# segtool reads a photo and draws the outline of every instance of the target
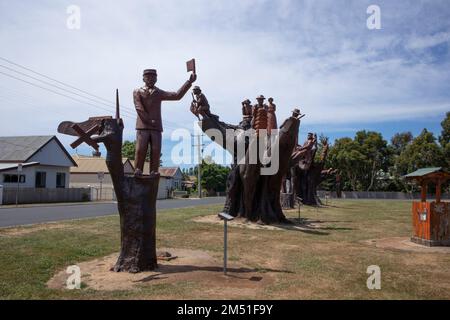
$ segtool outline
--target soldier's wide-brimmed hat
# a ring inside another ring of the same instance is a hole
[[[146,69],[143,71],[143,75],[151,75],[149,74],[157,75],[157,73],[156,69]]]
[[[257,101],[259,99],[263,99],[264,101],[265,97],[262,95],[258,95],[260,96],[256,97]]]
[[[293,115],[300,115],[300,110],[296,108],[293,110],[292,111]]]
[[[251,101],[248,99],[247,99],[243,101],[243,103],[250,104],[251,104]]]
[[[198,86],[194,86],[193,89],[195,91],[201,91],[201,88]]]

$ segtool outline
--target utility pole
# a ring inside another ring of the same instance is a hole
[[[201,176],[201,172],[202,156],[203,148],[204,144],[201,141],[202,134],[197,134],[199,135],[190,135],[193,137],[197,137],[197,144],[193,144],[193,147],[197,147],[198,159],[198,184],[197,182],[198,194],[199,198],[202,198]]]

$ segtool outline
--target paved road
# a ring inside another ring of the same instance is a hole
[[[6,227],[32,224],[56,221],[112,215],[118,213],[116,203],[98,203],[96,204],[82,204],[37,206],[33,207],[15,208],[0,208],[0,227]],[[212,204],[220,204],[225,202],[225,197],[210,197],[199,199],[183,199],[161,200],[157,201],[157,210],[170,209]]]

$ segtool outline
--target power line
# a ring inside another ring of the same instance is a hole
[[[61,87],[31,76],[24,73],[5,66],[0,64],[0,66],[6,69],[30,78],[34,80],[39,81],[53,87],[58,88],[58,89],[94,102],[115,108],[114,102],[106,99],[99,96],[66,83],[44,74],[31,69],[20,64],[12,61],[1,56],[0,59],[10,64],[52,81],[90,96],[103,101],[108,102],[108,104],[94,100],[94,99],[87,97]],[[54,91],[37,85],[22,79],[0,72],[1,73],[8,76],[35,86],[42,89],[52,92],[76,101],[80,103],[80,100]],[[190,130],[186,127],[177,123],[165,119],[166,126],[173,129],[184,128]],[[126,105],[121,105],[121,109],[131,116],[135,117],[135,112],[134,108],[127,107]],[[97,108],[101,108],[98,106],[96,106],[90,103],[88,104]],[[107,110],[102,108],[100,109]]]
[[[0,94],[0,98],[7,99],[5,100],[9,103],[17,104],[15,105],[25,104],[36,110],[42,111],[42,109],[37,106],[33,103],[28,100],[24,99],[21,97],[17,95],[11,94],[11,92],[10,92],[5,96],[1,96]],[[51,111],[60,115],[65,116],[63,113],[55,110],[53,110]],[[17,102],[17,98],[19,98],[22,100],[18,101]]]
[[[0,57],[0,59],[9,63],[16,66],[45,78],[53,81],[60,84],[76,90],[78,91],[107,102],[114,104],[114,102],[110,100],[108,100],[83,90],[68,84],[53,78],[38,72],[19,64],[7,59]]]
[[[108,106],[108,107],[112,107],[112,105],[101,102],[98,102],[97,100],[87,97],[81,95],[70,90],[68,90],[62,87],[55,85],[51,83],[26,74],[24,73],[5,66],[0,64],[0,67],[4,68],[8,70],[19,74],[37,81],[41,82],[45,84],[56,88],[62,91],[87,99],[96,103],[97,103]]]
[[[96,108],[101,109],[110,113],[113,111],[91,103],[84,101],[78,99],[59,92],[53,90],[39,85],[20,78],[14,76],[0,71],[0,73],[9,77],[36,87],[53,93],[70,99],[83,104],[88,104]]]
[[[38,78],[31,76],[27,74],[8,67],[0,64],[0,66],[6,69],[19,74],[53,87],[58,88],[58,89],[83,98],[101,104],[108,106],[114,109],[116,105],[111,101],[90,93],[86,91],[65,83],[36,71],[19,64],[7,59],[0,57],[0,59],[9,63],[16,66],[50,80],[88,95],[104,101],[108,102],[108,104],[96,100],[79,94],[79,93],[74,92]],[[128,108],[124,107],[125,111],[131,113]]]

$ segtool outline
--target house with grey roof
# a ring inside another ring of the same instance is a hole
[[[23,188],[68,188],[70,181],[70,167],[78,165],[69,154],[56,136],[10,136],[8,137],[0,137],[0,184],[5,188],[16,187]]]

